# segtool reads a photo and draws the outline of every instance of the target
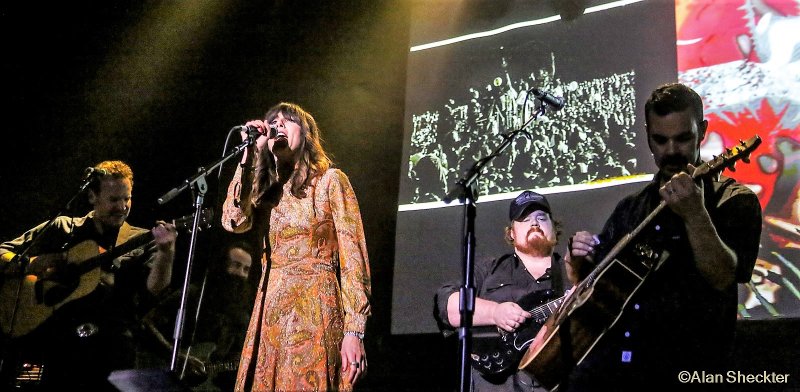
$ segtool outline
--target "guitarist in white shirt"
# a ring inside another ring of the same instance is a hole
[[[5,271],[4,290],[18,285],[9,276],[28,276],[23,282],[37,281],[36,295],[42,298],[19,298],[19,303],[35,305],[30,309],[40,314],[27,314],[18,307],[16,317],[8,317],[14,310],[16,297],[3,298],[3,334],[17,335],[16,324],[42,315],[44,321],[39,325],[22,325],[33,330],[15,339],[19,357],[34,356],[44,364],[43,387],[74,388],[89,390],[115,390],[106,378],[113,369],[133,368],[135,355],[130,328],[135,322],[138,313],[170,284],[177,232],[173,224],[160,221],[149,231],[125,223],[131,211],[133,172],[123,161],[103,161],[92,169],[87,198],[93,209],[84,217],[58,216],[49,225],[42,223],[15,239],[0,244],[0,260]],[[134,239],[144,242],[142,246],[118,257],[114,261],[68,277],[63,277],[63,272],[87,259],[95,259],[104,252],[114,253],[115,249]],[[5,358],[3,373],[13,375],[14,358]],[[24,253],[28,258],[16,257]],[[12,318],[15,325],[9,325]]]
[[[514,247],[512,252],[495,259],[476,262],[474,275],[476,296],[473,318],[473,327],[493,326],[509,333],[528,328],[535,332],[539,325],[533,322],[529,307],[560,298],[568,284],[561,257],[553,251],[558,241],[559,225],[551,216],[550,205],[544,196],[531,191],[524,191],[511,202],[509,212],[509,225],[505,230],[505,240]],[[543,391],[528,374],[517,370],[516,364],[509,364],[509,369],[496,374],[487,374],[472,367],[472,390],[477,392],[490,391]],[[452,282],[442,286],[436,293],[434,315],[440,328],[445,336],[454,336],[454,330],[460,326],[459,295],[460,282]],[[534,301],[529,304],[519,304],[526,298]]]

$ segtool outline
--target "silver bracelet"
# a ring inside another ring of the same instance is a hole
[[[353,331],[346,331],[344,334],[344,336],[354,336],[358,338],[363,341],[365,334],[361,332]]]

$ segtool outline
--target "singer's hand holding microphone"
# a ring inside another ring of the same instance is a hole
[[[265,147],[269,139],[274,139],[277,133],[277,129],[273,126],[270,126],[262,120],[252,120],[243,125],[235,127],[239,129],[243,141],[248,139],[250,137],[255,137],[256,141],[255,145],[259,151]]]
[[[252,120],[243,125],[235,127],[239,129],[242,136],[242,140],[246,139],[251,135],[256,137],[265,136],[269,139],[274,138],[277,133],[277,129],[274,125],[270,125],[266,124],[263,120]]]

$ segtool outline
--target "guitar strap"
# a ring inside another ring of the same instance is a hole
[[[559,296],[563,295],[565,289],[564,286],[564,275],[562,257],[558,253],[554,253],[551,257],[551,266],[550,271],[552,284],[552,289],[558,294],[555,296]]]
[[[115,247],[123,244],[131,238],[135,236],[143,233],[148,230],[132,226],[126,222],[124,222],[119,231],[115,245]]]
[[[706,197],[706,207],[708,211],[713,211],[717,206],[723,195],[725,191],[729,186],[735,182],[732,178],[730,178],[725,176],[719,175],[710,180],[707,184],[710,184],[713,197]]]

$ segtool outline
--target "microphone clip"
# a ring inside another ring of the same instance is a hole
[[[92,179],[94,176],[99,176],[97,177],[103,176],[108,174],[108,171],[106,169],[102,169],[93,167],[87,167],[84,172],[84,181],[88,181]]]

